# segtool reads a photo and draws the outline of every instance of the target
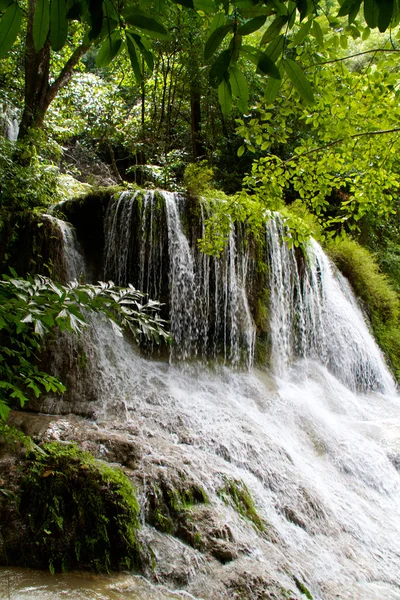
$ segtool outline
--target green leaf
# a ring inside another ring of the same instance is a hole
[[[151,52],[145,45],[146,41],[142,39],[139,35],[129,31],[129,34],[133,40],[134,40],[140,51],[150,71],[153,71],[154,67],[154,60],[153,56]]]
[[[380,0],[379,5],[379,9],[378,26],[380,32],[384,32],[389,26],[392,19],[395,6],[394,0]]]
[[[20,28],[22,17],[22,13],[17,3],[13,3],[5,12],[0,21],[0,58],[3,58],[7,53],[14,43],[18,34]]]
[[[269,75],[275,78],[280,79],[280,75],[278,70],[274,62],[268,54],[257,49],[251,46],[246,45],[242,46],[240,51],[242,55],[256,65],[259,72],[265,75]]]
[[[231,50],[225,50],[218,55],[218,56],[211,67],[210,71],[209,76],[210,83],[212,87],[217,88],[220,84],[224,78],[225,74],[227,73],[231,58]]]
[[[378,0],[364,0],[364,17],[367,24],[370,28],[374,28],[378,26],[379,9],[379,5]]]
[[[128,53],[129,55],[133,71],[136,79],[139,84],[142,84],[143,78],[138,58],[135,45],[134,40],[128,31],[126,35]]]
[[[100,34],[102,29],[103,21],[103,3],[98,0],[89,0],[88,7],[91,20],[91,29],[89,32],[89,39],[92,40],[96,39]]]
[[[242,25],[238,28],[237,33],[239,35],[248,35],[256,31],[261,28],[264,24],[266,20],[266,16],[260,16],[252,19],[248,21]]]
[[[303,100],[308,103],[313,103],[314,99],[313,92],[310,84],[303,72],[299,66],[296,62],[290,59],[284,59],[282,62],[285,70],[290,80],[293,84],[296,89]]]
[[[269,78],[264,90],[264,97],[266,101],[267,105],[273,103],[279,92],[280,88],[282,84],[282,79]],[[282,73],[281,76],[282,78]]]
[[[123,15],[127,23],[145,32],[146,35],[155,39],[160,39],[170,41],[171,37],[169,33],[162,24],[138,10],[132,7],[128,7],[123,10]]]
[[[295,36],[292,42],[293,46],[296,46],[301,44],[307,36],[311,28],[312,24],[312,20],[308,20],[302,25],[300,29]]]
[[[301,21],[313,11],[314,6],[312,1],[310,0],[297,0],[297,7],[300,14],[300,21]]]
[[[64,45],[66,41],[68,32],[68,24],[66,16],[66,7],[65,0],[51,0],[50,21],[50,38],[51,46],[54,51],[60,50]]]
[[[194,5],[193,0],[170,0],[174,3],[183,6],[187,8],[194,8]]]
[[[237,156],[240,157],[244,154],[245,150],[245,147],[246,146],[242,145],[238,148],[237,152]]]
[[[194,0],[194,8],[197,10],[203,11],[205,13],[211,13],[215,12],[216,8],[216,6],[214,0]]]
[[[288,21],[288,16],[280,15],[273,21],[265,32],[262,38],[260,43],[263,44],[268,43],[279,35],[282,28]]]
[[[355,19],[360,9],[361,3],[362,0],[344,0],[344,1],[338,13],[338,16],[344,16],[348,15],[348,21],[350,25]]]
[[[249,92],[247,81],[241,70],[238,67],[234,66],[229,68],[229,81],[231,88],[232,95],[238,98],[238,104],[239,108],[243,113],[247,112],[248,108]]]
[[[221,82],[218,87],[218,97],[221,108],[222,114],[227,117],[231,109],[232,103],[232,92],[230,84],[228,80],[225,77]]]
[[[265,52],[274,63],[275,63],[281,55],[284,49],[285,37],[284,35],[280,35],[269,44],[265,50]]]
[[[212,31],[205,44],[204,51],[204,59],[207,60],[211,57],[218,48],[228,33],[233,30],[233,23],[221,26]]]
[[[6,421],[9,415],[11,409],[10,409],[4,401],[0,399],[0,418],[4,421]]]
[[[322,48],[324,47],[324,43],[323,34],[322,30],[318,22],[314,20],[313,22],[312,29],[312,34],[315,38],[319,46]]]
[[[106,67],[115,57],[119,52],[121,48],[122,42],[121,35],[119,31],[113,31],[110,36],[106,38],[99,51],[96,60],[96,65],[99,67]]]
[[[3,11],[9,7],[11,3],[13,3],[14,0],[0,0],[0,10]]]
[[[39,51],[43,46],[47,38],[49,32],[50,18],[50,11],[49,0],[37,0],[34,16],[33,23],[33,38],[36,51]]]

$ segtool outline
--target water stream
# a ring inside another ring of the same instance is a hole
[[[284,598],[282,588],[290,591],[290,598],[306,598],[295,581],[303,582],[314,600],[400,600],[400,397],[347,282],[334,269],[318,245],[312,241],[305,261],[283,242],[284,224],[278,215],[267,225],[267,247],[270,278],[271,368],[261,364],[251,367],[255,335],[248,299],[248,255],[242,253],[237,232],[233,231],[224,257],[219,261],[198,256],[182,226],[182,199],[172,194],[164,194],[167,228],[152,250],[142,238],[131,258],[132,242],[129,231],[137,197],[120,197],[108,212],[105,269],[119,283],[126,283],[134,263],[139,282],[150,290],[160,289],[160,263],[169,269],[171,330],[180,343],[171,362],[144,359],[127,340],[116,338],[104,322],[96,320],[88,338],[95,355],[87,383],[101,390],[101,397],[92,402],[97,428],[107,435],[123,435],[140,449],[136,470],[143,513],[142,540],[151,545],[157,562],[149,579],[176,591],[172,593],[129,575],[120,575],[112,580],[81,575],[62,576],[48,579],[42,574],[0,570],[0,581],[9,580],[9,592],[0,592],[0,598],[21,598],[136,599],[202,598],[209,600]],[[192,514],[201,534],[230,545],[232,556],[225,563],[147,525],[145,517],[146,486],[161,472],[168,478],[180,472],[200,483],[208,493],[211,505]],[[244,482],[253,496],[257,512],[267,527],[263,535],[223,501],[217,493],[226,478]],[[153,238],[157,208],[154,193],[147,194],[139,207],[153,223],[142,233]],[[202,357],[204,351],[217,346],[225,360],[211,366],[200,360],[181,363],[176,358]],[[63,439],[74,426],[67,416],[52,426],[51,439]],[[239,369],[241,347],[246,348],[246,363]],[[120,214],[125,227],[117,225]]]

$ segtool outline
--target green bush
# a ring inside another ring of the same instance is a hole
[[[184,173],[184,185],[189,194],[196,196],[199,196],[203,194],[212,187],[213,171],[208,165],[207,161],[202,161],[197,163],[192,163],[187,166]]]

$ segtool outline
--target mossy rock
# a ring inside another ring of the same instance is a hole
[[[168,478],[161,472],[158,477],[152,483],[147,494],[147,513],[146,518],[149,524],[161,531],[176,536],[197,549],[200,545],[200,538],[198,532],[192,528],[191,509],[196,504],[207,504],[209,500],[206,492],[198,483],[186,478],[182,472]]]
[[[257,531],[265,533],[267,529],[266,524],[260,517],[257,512],[255,506],[254,501],[249,490],[243,481],[224,476],[224,485],[219,489],[217,493],[224,503],[231,506],[243,517],[251,522]]]
[[[28,541],[24,550],[24,563],[28,566],[48,568],[52,571],[63,571],[75,568],[86,568],[103,571],[130,569],[140,564],[140,550],[136,535],[139,524],[139,509],[134,488],[122,471],[111,467],[80,450],[73,444],[66,445],[54,442],[43,446],[43,450],[30,453],[24,471],[19,499],[19,512],[26,526]]]

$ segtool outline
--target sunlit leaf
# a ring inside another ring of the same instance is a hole
[[[121,35],[119,31],[115,31],[110,34],[103,43],[98,53],[96,60],[96,65],[99,67],[106,67],[115,57],[119,52],[121,48],[122,42]]]
[[[310,103],[314,103],[314,97],[312,89],[310,84],[300,67],[296,62],[290,59],[284,59],[282,63],[286,73],[301,97],[305,102]]]
[[[22,13],[17,3],[13,3],[5,12],[0,21],[0,58],[3,58],[7,53],[14,43],[18,34],[21,25]]]
[[[324,40],[323,33],[321,27],[318,22],[314,20],[313,22],[312,29],[312,34],[315,38],[319,46],[322,48],[324,47]]]
[[[139,84],[142,84],[143,78],[137,54],[135,45],[134,40],[128,32],[127,33],[126,37],[127,43],[127,47],[133,71],[136,79]]]
[[[292,42],[294,46],[300,45],[308,35],[312,25],[312,21],[308,20],[302,25],[300,29],[295,36]]]
[[[215,0],[194,0],[194,8],[197,10],[203,11],[205,13],[211,13],[215,11],[216,9],[216,5],[214,1]]]

